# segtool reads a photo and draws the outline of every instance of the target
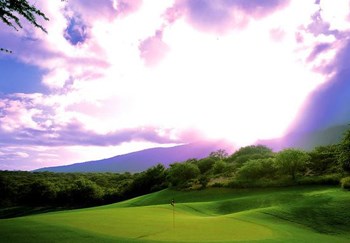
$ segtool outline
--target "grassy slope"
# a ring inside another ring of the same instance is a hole
[[[350,242],[350,236],[350,193],[337,188],[327,187],[299,187],[295,188],[264,189],[254,190],[212,189],[200,191],[182,192],[167,190],[132,199],[124,202],[96,208],[57,212],[4,220],[0,220],[0,242],[7,242],[142,242],[215,242],[250,241],[257,240],[264,242]],[[169,203],[173,197],[176,201],[175,214],[175,226],[173,220],[173,211]]]

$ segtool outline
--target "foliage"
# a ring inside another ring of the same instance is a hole
[[[16,28],[22,28],[22,25],[20,21],[20,17],[22,17],[31,23],[31,24],[45,32],[47,32],[45,28],[37,22],[37,17],[41,17],[45,20],[49,20],[46,15],[26,0],[0,0],[0,18],[2,22],[9,26],[15,28],[13,29],[19,30]]]
[[[37,17],[40,17],[47,21],[49,20],[47,16],[33,5],[26,0],[0,0],[0,20],[4,23],[10,27],[15,28],[13,29],[18,30],[18,28],[22,28],[22,26],[20,18],[23,18],[30,22],[32,25],[38,28],[47,33],[46,29],[42,25],[37,22]],[[0,48],[0,52],[12,53],[12,51],[5,48]]]
[[[198,166],[192,163],[173,163],[175,164],[171,164],[168,173],[168,180],[171,184],[172,186],[177,187],[181,187],[186,185],[189,181],[189,180],[194,179],[198,177],[200,173]]]
[[[282,173],[286,173],[290,175],[294,182],[296,179],[296,174],[305,168],[306,164],[310,159],[310,156],[305,152],[301,150],[295,149],[284,149],[277,154],[276,159],[277,165],[279,169]]]
[[[275,159],[273,158],[266,158],[268,159],[263,159],[251,160],[245,163],[238,171],[238,177],[242,179],[254,180],[264,178],[273,178],[277,172],[277,168],[275,164]]]
[[[197,162],[197,165],[201,173],[201,174],[205,174],[206,173],[212,169],[215,162],[217,160],[213,158],[209,156],[210,157],[204,158],[202,159]]]
[[[343,175],[339,174],[323,174],[325,175],[311,176],[306,176],[298,179],[297,184],[300,185],[338,185],[340,184],[341,176]]]
[[[339,146],[337,145],[330,145],[326,146],[321,146],[317,147],[309,153],[310,157],[310,159],[307,164],[307,168],[311,171],[312,174],[319,175],[330,173],[336,173],[341,172],[341,166],[339,166],[338,159],[337,161]]]
[[[342,167],[345,171],[350,172],[350,130],[346,131],[348,132],[345,132],[343,139],[339,145],[339,149],[338,160]]]
[[[215,160],[223,160],[227,158],[228,157],[228,153],[223,149],[219,149],[219,150],[212,152],[209,154],[209,158],[211,158]]]
[[[208,176],[204,175],[201,175],[198,180],[200,184],[202,189],[206,188],[209,182],[209,180]]]
[[[341,187],[344,189],[350,190],[350,177],[346,177],[342,179],[341,180]]]
[[[213,166],[213,173],[216,174],[220,174],[225,172],[227,167],[227,165],[224,161],[220,160],[219,160],[215,162]]]
[[[252,145],[250,146],[242,147],[227,159],[230,162],[236,163],[239,167],[243,165],[246,162],[250,160],[258,159],[269,158],[273,156],[273,153],[271,149],[263,145]]]
[[[112,173],[60,173],[38,172],[4,171],[0,172],[0,207],[19,206],[34,206],[77,207],[104,204],[119,201],[130,197],[136,193],[131,193],[130,186],[136,176],[129,173],[120,174]]]
[[[133,196],[146,194],[152,192],[157,191],[163,189],[167,186],[166,183],[166,170],[164,166],[165,165],[159,164],[157,165],[152,167],[143,172],[136,175],[135,178],[128,189],[128,194]]]

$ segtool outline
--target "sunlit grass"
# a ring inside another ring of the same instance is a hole
[[[185,192],[166,190],[136,198],[120,203],[94,208],[57,212],[4,220],[0,220],[0,242],[7,242],[226,242],[257,241],[266,242],[350,242],[350,213],[348,209],[350,202],[350,192],[331,187],[295,187],[293,188],[265,189],[248,189],[236,190],[224,188]],[[169,204],[173,197],[176,202],[175,209]]]

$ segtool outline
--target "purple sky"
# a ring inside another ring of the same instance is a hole
[[[34,2],[51,20],[42,23],[48,31],[47,35],[24,21],[22,30],[16,31],[0,22],[0,47],[12,50],[13,54],[0,53],[0,170],[29,170],[37,168],[103,158],[151,147],[187,143],[205,139],[226,139],[236,146],[248,145],[259,139],[268,139],[280,137],[294,129],[301,131],[311,131],[350,123],[350,0],[295,1],[279,0],[104,0],[47,1],[39,0]]]

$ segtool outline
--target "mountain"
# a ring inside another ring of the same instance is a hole
[[[220,149],[224,149],[229,153],[233,152],[233,147],[224,141],[218,141],[214,142],[201,142],[165,148],[153,148],[126,154],[104,159],[93,161],[72,164],[70,165],[43,168],[35,170],[36,172],[40,171],[61,172],[140,172],[159,163],[163,164],[167,166],[172,163],[177,162],[181,162],[191,158],[196,158],[198,159],[206,157],[212,152]]]
[[[291,147],[296,148],[307,150],[311,150],[317,146],[321,146],[339,143],[343,137],[344,132],[350,128],[349,125],[341,125],[335,126],[330,127],[320,130],[306,132],[298,131],[292,132],[281,138],[266,140],[260,140],[255,143],[258,144],[262,144],[272,148],[273,150],[278,151],[282,149]]]

